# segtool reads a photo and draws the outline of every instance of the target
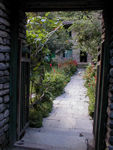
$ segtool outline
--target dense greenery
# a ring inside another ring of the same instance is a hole
[[[45,13],[41,16],[38,15],[34,13],[27,13],[28,20],[27,23],[27,42],[31,47],[31,70],[32,72],[37,70],[40,73],[42,73],[46,67],[45,66],[48,62],[47,63],[47,58],[49,57],[51,58],[52,53],[54,53],[58,50],[62,51],[70,48],[72,45],[69,41],[69,34],[68,34],[66,29],[63,27],[63,23],[60,19],[59,17],[56,17],[51,14],[53,13],[48,13]],[[49,63],[53,60],[49,59]]]
[[[30,78],[31,82],[30,93],[31,91],[30,106],[30,125],[33,127],[40,127],[42,124],[42,118],[47,116],[52,109],[53,100],[56,96],[60,95],[63,91],[64,87],[70,79],[71,76],[75,73],[76,69],[76,62],[70,60],[70,61],[60,64],[56,64],[52,59],[52,55],[57,53],[58,51],[62,51],[71,49],[72,45],[69,34],[70,31],[73,30],[76,32],[76,36],[74,38],[74,42],[77,43],[75,49],[79,49],[88,53],[92,56],[92,61],[96,62],[97,55],[97,51],[100,41],[101,30],[100,25],[100,11],[96,12],[92,11],[90,12],[86,11],[82,12],[80,11],[78,12],[63,12],[31,13],[27,13],[27,42],[29,46],[30,44],[31,50],[31,73]],[[88,89],[88,94],[90,98],[89,111],[90,115],[92,115],[94,111],[94,92],[95,94],[93,82],[95,70],[90,70],[90,66],[87,70],[85,78],[86,78],[86,85]],[[71,27],[68,30],[63,27],[63,22],[67,20],[73,23]],[[88,72],[88,70],[93,71],[93,73]],[[90,74],[88,78],[87,74]],[[91,85],[89,88],[89,82]]]
[[[63,92],[63,89],[66,84],[69,80],[70,76],[73,72],[71,68],[73,68],[73,66],[69,66],[70,70],[67,71],[69,71],[69,75],[65,74],[65,71],[61,71],[61,69],[53,68],[53,67],[57,65],[52,60],[52,54],[55,54],[57,50],[58,51],[63,51],[70,48],[72,45],[69,41],[69,35],[67,31],[63,26],[63,21],[61,21],[59,17],[55,17],[52,13],[48,12],[49,13],[27,13],[27,42],[29,46],[30,44],[31,50],[31,74],[30,78],[31,82],[31,86],[30,91],[31,91],[30,108],[31,106],[30,113],[30,125],[33,127],[40,127],[42,124],[42,118],[48,116],[48,115],[52,108],[52,102],[55,97]],[[76,69],[74,67],[74,73]],[[33,95],[34,93],[34,97],[32,97]],[[49,65],[51,64],[52,66]]]
[[[97,79],[96,75],[97,77],[96,72],[96,66],[92,65],[89,65],[86,70],[84,77],[85,81],[85,86],[86,86],[88,90],[87,89],[87,94],[89,97],[89,109],[88,107],[89,111],[89,115],[93,117],[94,113],[95,101],[95,97],[96,83],[96,77]]]
[[[46,71],[45,76],[41,85],[39,86],[36,80],[34,91],[35,95],[36,94],[34,98],[31,99],[31,106],[32,106],[30,110],[30,126],[33,127],[41,127],[42,125],[42,121],[43,117],[47,117],[51,111],[52,109],[53,100],[59,95],[62,94],[65,86],[70,80],[70,77],[75,73],[77,68],[75,67],[77,66],[76,62],[72,61],[69,61],[62,64],[59,64],[57,68],[57,66],[53,66],[52,68],[52,64],[50,65],[51,69],[50,71]],[[41,92],[39,90],[43,91],[43,93],[40,97]],[[37,76],[36,74],[36,78],[37,80]]]

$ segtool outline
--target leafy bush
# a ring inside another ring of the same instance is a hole
[[[39,81],[37,77],[37,76],[33,79],[37,78],[36,79],[34,82],[35,84],[33,89],[35,90],[35,97],[31,99],[31,104],[35,103],[34,104],[30,111],[30,126],[33,127],[41,127],[42,125],[42,121],[43,117],[47,117],[51,111],[52,109],[53,101],[55,98],[56,97],[63,93],[64,88],[69,81],[70,81],[70,77],[75,73],[76,69],[77,68],[75,64],[73,66],[72,62],[70,65],[69,62],[65,62],[65,65],[62,64],[62,67],[53,67],[52,63],[51,65],[50,63],[51,70],[45,72],[45,75],[43,80],[41,84],[38,83]]]
[[[95,97],[96,83],[96,66],[92,65],[89,65],[86,70],[84,77],[85,81],[85,86],[86,86],[88,90],[87,89],[87,94],[89,97],[89,108],[88,106],[89,114],[92,118],[94,114],[95,101]]]
[[[30,125],[31,127],[35,127],[38,128],[42,126],[42,121],[43,117],[41,112],[39,109],[38,111],[35,109],[30,109],[29,116],[30,121]]]
[[[76,60],[69,60],[63,63],[59,64],[58,65],[59,68],[64,70],[64,71],[67,76],[71,76],[75,73],[77,68],[77,64]]]
[[[56,68],[54,73],[54,71],[48,72],[45,74],[45,79],[43,81],[43,86],[47,88],[49,93],[50,92],[51,92],[54,98],[55,97],[59,95],[63,92],[64,87],[66,84],[68,80],[67,80],[65,75],[62,71],[62,73],[59,73],[59,70],[58,72]]]
[[[39,103],[34,105],[34,107],[30,109],[30,113],[29,117],[30,121],[30,125],[31,127],[35,127],[38,128],[42,126],[42,124],[43,118],[48,116],[52,109],[53,102],[51,101],[42,101],[44,102],[39,102]]]

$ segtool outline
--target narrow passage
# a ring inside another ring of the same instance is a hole
[[[89,116],[88,113],[88,102],[89,100],[87,96],[86,97],[87,90],[84,86],[84,82],[83,77],[84,70],[83,69],[79,69],[76,74],[72,76],[71,80],[67,85],[65,88],[65,93],[58,97],[54,100],[53,109],[53,110],[48,117],[43,120],[43,127],[39,129],[35,129],[29,128],[26,133],[23,139],[25,148],[26,147],[38,148],[42,148],[45,150],[87,150],[87,138],[89,141],[92,137],[92,121]]]

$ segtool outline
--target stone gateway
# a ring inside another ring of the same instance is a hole
[[[26,17],[25,12],[51,11],[54,10],[68,10],[72,11],[83,10],[103,10],[102,33],[102,41],[100,51],[98,57],[98,77],[96,97],[96,101],[94,123],[94,134],[95,150],[113,150],[113,87],[113,54],[113,9],[107,9],[107,4],[102,0],[61,0],[54,1],[52,0],[17,0],[18,1],[10,0],[0,0],[0,150],[10,149],[17,140],[21,138],[25,131],[28,125],[28,121],[29,93],[29,76],[24,76],[29,73],[29,63],[28,59],[24,59],[25,54],[22,50],[26,48]],[[27,89],[27,97],[23,96],[25,98],[21,100],[21,93],[20,87]],[[27,53],[26,55],[29,59],[30,55],[31,54]],[[20,77],[22,72],[22,78]],[[22,109],[24,111],[22,114]]]

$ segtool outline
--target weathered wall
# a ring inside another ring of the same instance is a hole
[[[81,62],[80,61],[80,49],[76,49],[78,48],[75,49],[76,45],[77,45],[77,41],[76,43],[75,40],[72,40],[74,46],[72,47],[73,51],[73,59],[77,61],[77,63],[83,63]],[[89,63],[93,62],[92,61],[90,54],[88,54],[87,57],[87,62]],[[72,32],[72,39],[74,39],[74,38],[76,34],[76,33],[73,29]]]
[[[10,113],[9,108],[9,103],[12,101],[17,100],[18,93],[14,98],[13,95],[13,90],[17,89],[18,78],[16,76],[16,78],[14,77],[19,74],[18,73],[18,50],[20,50],[15,48],[17,47],[13,47],[14,49],[11,48],[11,45],[15,43],[11,43],[11,34],[13,34],[11,29],[10,20],[10,12],[1,2],[0,5],[0,150],[2,150],[8,145],[9,139],[8,128],[9,130],[9,115],[15,115],[16,111],[16,103],[12,103],[12,109],[14,110],[12,114]],[[101,126],[106,126],[107,130],[106,139],[106,143],[107,149],[112,150],[113,150],[113,45],[112,40],[113,42],[113,35],[112,37],[113,31],[113,13],[108,11],[104,11],[105,26],[103,30],[103,39],[106,40],[106,46],[110,56],[110,62],[108,62],[110,65],[109,72],[107,72],[108,76],[110,77],[108,81],[109,81],[109,85],[106,86],[108,87],[109,86],[108,97],[108,99],[104,99],[105,102],[108,102],[107,115],[107,127],[105,121],[103,125]],[[18,17],[14,19],[17,19],[17,24],[15,24],[15,26],[17,33],[17,38],[16,40],[17,44],[15,44],[18,48],[18,39],[22,39],[23,43],[25,43],[25,22],[26,18],[24,13],[20,10]],[[15,75],[15,76],[12,76],[11,80],[10,79],[10,73],[11,75],[10,68],[10,56],[11,52],[14,55],[13,60],[14,62],[12,68],[12,74]],[[9,84],[12,79],[11,84],[15,84],[12,89],[12,97],[9,96],[10,90]],[[14,118],[12,122],[16,125],[16,120]],[[106,116],[106,109],[104,109],[103,112]],[[105,132],[104,133],[100,133],[105,136]],[[16,133],[17,126],[16,126],[15,130]],[[12,42],[14,39],[15,41],[14,36]]]
[[[24,11],[20,9],[21,10],[15,9],[17,8],[16,6],[14,10],[12,10],[11,21],[11,59],[10,66],[11,70],[10,77],[10,100],[11,98],[10,105],[10,127],[9,131],[10,135],[10,144],[12,144],[19,138],[20,130],[20,126],[22,119],[20,119],[20,116],[24,116],[24,110],[22,110],[21,106],[21,102],[19,102],[19,98],[20,96],[19,92],[21,91],[20,77],[19,76],[21,75],[20,70],[21,69],[20,64],[20,49],[22,50],[23,47],[25,43],[26,39],[26,26],[25,28],[26,22],[26,18],[25,13]],[[23,114],[20,115],[20,111],[21,109],[21,114],[23,111]],[[23,85],[24,87],[24,82]]]
[[[106,143],[107,150],[113,150],[113,11],[108,11],[108,10],[104,12],[104,20],[105,24],[103,32],[104,30],[105,34],[103,34],[104,41],[105,39],[107,43],[106,45],[107,49],[109,52],[109,71],[108,75],[109,79],[108,94],[108,101],[107,114],[108,118],[107,116],[107,122],[106,129],[107,127],[106,141],[105,139]]]
[[[73,45],[71,49],[72,49],[72,57],[67,57],[69,58],[63,57],[63,52],[60,54],[56,55],[55,59],[54,60],[54,61],[59,62],[63,62],[67,60],[72,59],[77,61],[77,63],[81,63],[81,64],[85,62],[80,62],[80,49],[78,49],[76,48],[77,42],[76,43],[74,39],[76,34],[76,33],[73,29],[71,33],[71,38],[73,38],[69,41],[72,43],[73,43]],[[91,63],[92,61],[90,54],[87,54],[87,63]]]
[[[8,137],[9,119],[9,86],[9,80],[10,68],[9,70],[10,54],[11,49],[10,46],[10,28],[9,17],[9,13],[10,13],[2,3],[0,3],[0,150],[2,146],[7,145],[8,141]]]
[[[26,13],[21,10],[19,11],[14,8],[14,10],[11,8],[10,10],[10,6],[6,7],[1,1],[0,6],[0,150],[5,150],[5,149],[9,144],[9,140],[15,141],[17,139],[13,139],[16,137],[17,127],[16,113],[18,113],[17,107],[18,93],[18,56],[20,40],[24,43],[25,43],[26,37],[26,26],[25,28],[26,22],[26,18],[25,14]],[[15,131],[13,131],[13,128],[14,128]],[[9,124],[11,125],[9,128]],[[13,127],[13,123],[15,127]]]

